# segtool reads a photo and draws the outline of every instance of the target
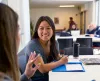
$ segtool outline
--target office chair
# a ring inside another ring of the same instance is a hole
[[[80,47],[92,47],[92,45],[93,47],[92,38],[77,38],[76,42],[80,44]]]
[[[59,49],[61,54],[64,54],[64,48],[74,47],[73,46],[73,39],[71,38],[69,39],[59,39],[57,40],[59,44]]]
[[[27,58],[24,52],[22,52],[26,50],[27,49],[23,49],[18,53],[17,57],[18,55],[18,60],[19,68],[22,75],[24,73],[27,62]]]
[[[18,54],[18,61],[19,67],[21,74],[23,74],[25,70],[26,65],[27,63],[26,64],[27,60],[26,62],[27,59],[25,54]]]
[[[93,48],[89,47],[80,47],[79,50],[79,55],[93,55]]]

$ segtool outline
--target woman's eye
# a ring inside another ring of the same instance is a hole
[[[50,29],[52,28],[48,28],[46,29]]]
[[[45,28],[40,28],[42,30]]]

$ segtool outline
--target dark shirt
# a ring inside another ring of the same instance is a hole
[[[88,28],[86,33],[89,34],[94,34],[96,38],[97,37],[100,38],[100,26],[97,26],[96,28],[90,31]]]
[[[88,28],[86,33],[89,34],[94,34],[94,36],[100,38],[100,26],[97,26],[96,28],[90,31]],[[93,46],[96,47],[100,47],[100,42],[93,42]]]
[[[61,32],[60,35],[61,36],[71,36],[71,34],[70,33],[66,31],[67,32],[63,31],[65,32]]]
[[[31,81],[31,80],[27,78],[27,76],[23,73],[20,78],[20,81]]]
[[[71,29],[73,24],[75,24],[75,22],[73,21],[69,21],[69,29]]]

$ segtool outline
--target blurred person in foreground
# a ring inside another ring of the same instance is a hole
[[[36,67],[32,68],[32,66],[34,63],[34,61],[36,61],[38,57],[36,59],[34,54],[33,53],[34,57],[33,58],[32,57],[31,59],[32,55],[29,56],[29,60],[28,60],[24,74],[24,76],[23,74],[20,78],[19,73],[19,69],[17,61],[17,53],[20,41],[19,27],[18,22],[18,17],[17,13],[8,6],[2,3],[0,3],[0,81],[27,81],[30,77],[34,75],[35,71],[37,70],[39,66],[37,65]],[[26,80],[23,80],[22,76],[23,78],[23,76],[27,78]]]

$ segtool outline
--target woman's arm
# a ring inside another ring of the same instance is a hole
[[[41,64],[39,69],[38,70],[42,73],[48,72],[53,69],[59,66],[68,62],[68,60],[67,56],[64,56],[59,60],[58,61],[45,64],[44,63],[42,58],[39,54],[38,57],[39,58],[35,61],[35,65],[36,64],[40,63]]]
[[[46,64],[44,63],[43,58],[39,54],[37,60],[33,63],[36,65],[39,63],[41,64],[38,70],[40,71],[41,73],[44,73],[47,72],[53,69],[53,68],[55,68],[61,65],[67,63],[68,60],[67,57],[64,57],[58,61],[60,61],[52,62],[52,63],[48,63]],[[40,48],[37,46],[38,43],[34,43],[34,44],[32,44],[30,43],[28,46],[26,52],[27,52],[26,54],[28,55],[30,52],[32,52],[36,50],[37,51]],[[43,52],[40,50],[40,53]],[[36,52],[37,53],[37,52]]]
[[[39,57],[36,57],[36,54],[32,53],[31,54],[29,57],[28,62],[26,65],[25,72],[21,75],[20,80],[21,81],[30,81],[32,79],[29,79],[33,76],[34,76],[35,73],[38,68],[39,68],[40,64],[36,64],[36,66],[34,68],[32,67],[34,63],[37,59]]]

